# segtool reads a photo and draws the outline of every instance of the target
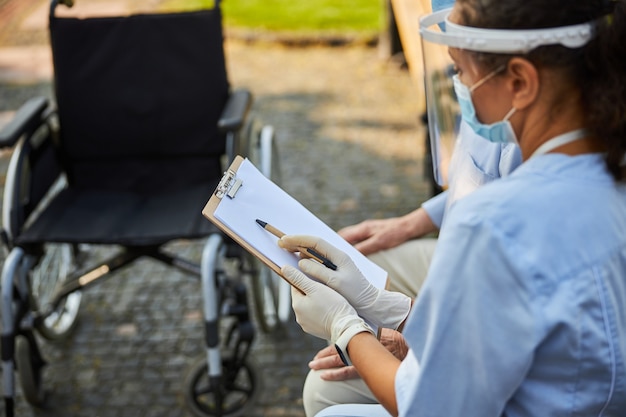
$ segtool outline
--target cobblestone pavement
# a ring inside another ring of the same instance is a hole
[[[381,60],[375,48],[356,43],[337,47],[320,45],[303,48],[287,47],[275,42],[251,42],[228,38],[226,42],[228,72],[232,86],[249,88],[255,95],[254,116],[276,128],[284,188],[331,226],[337,228],[373,217],[388,217],[410,211],[427,198],[428,187],[423,178],[423,134],[408,72],[392,62]],[[203,330],[199,281],[151,260],[141,260],[85,292],[77,329],[67,340],[58,343],[42,342],[43,351],[49,362],[44,374],[44,385],[49,392],[45,409],[32,409],[18,393],[17,416],[191,416],[184,402],[185,377],[192,364],[203,355]],[[11,13],[11,23],[0,22],[0,27],[9,28],[13,33],[0,32],[0,125],[5,124],[12,114],[27,98],[41,94],[51,97],[49,52],[45,43],[45,0],[31,1],[28,10]],[[278,335],[266,335],[259,330],[251,351],[262,379],[259,399],[250,416],[302,416],[301,391],[309,359],[325,342],[304,334],[292,318]],[[197,258],[201,242],[177,242],[171,247]],[[5,6],[23,0],[1,0],[0,17]],[[9,155],[5,151],[0,159],[3,173]],[[108,0],[109,8],[119,6],[120,1]]]

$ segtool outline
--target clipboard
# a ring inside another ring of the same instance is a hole
[[[224,174],[218,185],[203,209],[202,214],[223,232],[227,235],[242,247],[260,260],[282,278],[281,267],[267,256],[250,244],[241,236],[231,229],[215,216],[215,212],[225,196],[226,197],[234,199],[239,189],[243,184],[243,180],[237,177],[237,171],[244,160],[244,158],[238,155],[235,158],[228,169]]]
[[[265,221],[287,234],[311,235],[320,237],[349,255],[366,278],[379,288],[385,288],[387,281],[387,273],[381,268],[358,251],[321,220],[286,192],[264,175],[247,159],[237,156],[225,173],[202,211],[203,215],[242,247],[260,260],[278,275],[282,277],[281,266],[289,264],[297,268],[299,256],[277,246],[277,238],[256,223],[256,218]]]

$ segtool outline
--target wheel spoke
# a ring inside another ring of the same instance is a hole
[[[76,267],[74,253],[70,244],[45,244],[44,251],[38,264],[31,271],[31,294],[33,307],[38,313],[48,312],[38,324],[39,333],[48,339],[59,339],[64,337],[74,328],[82,296],[79,291],[70,294],[61,301],[55,310],[50,311],[52,299],[58,290],[67,280]]]
[[[209,394],[213,392],[214,390],[211,386],[211,384],[207,383],[202,387],[198,387],[194,389],[194,392],[196,396],[208,395]]]

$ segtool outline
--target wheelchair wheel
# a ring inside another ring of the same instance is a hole
[[[58,307],[50,311],[50,305],[56,292],[68,279],[77,268],[77,249],[69,244],[45,244],[44,253],[39,262],[31,272],[31,287],[34,304],[39,312],[46,312],[46,316],[37,321],[37,331],[48,340],[59,340],[64,338],[73,330],[77,323],[78,313],[83,294],[79,291],[70,294],[62,300]]]
[[[253,269],[256,273],[251,275],[251,284],[254,301],[253,302],[255,314],[259,325],[264,333],[270,333],[279,329],[282,321],[279,315],[281,290],[280,285],[283,280],[270,269],[257,259],[254,256],[250,261],[254,264]]]
[[[185,398],[187,405],[195,416],[200,417],[210,416],[233,417],[246,416],[258,397],[258,389],[259,385],[257,367],[249,358],[244,359],[242,363],[238,363],[227,353],[222,358],[222,383],[218,387],[208,378],[208,368],[206,358],[196,363],[191,369],[185,382],[186,391]],[[221,401],[221,411],[219,406]]]
[[[15,344],[15,355],[16,369],[24,397],[31,405],[38,406],[42,405],[44,401],[45,395],[42,382],[42,369],[44,365],[40,358],[35,352],[34,348],[30,343],[26,337],[20,335],[16,337]]]
[[[290,287],[288,283],[256,259],[253,259],[254,270],[259,272],[257,276],[252,275],[252,291],[256,316],[262,330],[266,332],[272,332],[276,330],[289,319],[291,312],[291,298]],[[261,127],[258,123],[254,123],[255,127],[251,128],[249,142],[248,157],[257,168],[267,177],[280,186],[281,178],[280,161],[273,127],[268,125]]]

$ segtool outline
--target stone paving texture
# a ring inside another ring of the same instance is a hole
[[[392,61],[381,60],[376,48],[355,42],[337,47],[326,46],[288,47],[278,42],[252,42],[226,37],[226,56],[231,86],[248,88],[255,94],[254,117],[276,128],[284,188],[335,229],[369,218],[401,215],[415,208],[428,197],[429,188],[423,176],[423,137],[412,82],[407,71]],[[49,392],[46,408],[32,409],[18,393],[17,416],[191,416],[184,403],[185,377],[192,364],[203,356],[203,331],[199,280],[150,260],[141,260],[84,293],[79,325],[68,339],[58,343],[42,342],[41,346],[49,364],[44,373],[44,385]],[[15,110],[28,98],[38,94],[52,97],[50,59],[45,33],[47,1],[0,0],[0,126],[7,122]],[[303,416],[301,390],[309,360],[326,342],[304,334],[292,318],[277,335],[264,335],[259,329],[251,351],[262,378],[259,396],[250,416]],[[177,242],[170,247],[197,258],[202,242]],[[128,4],[154,7],[158,2],[108,1],[109,10],[127,10]],[[2,181],[10,151],[0,153]]]

